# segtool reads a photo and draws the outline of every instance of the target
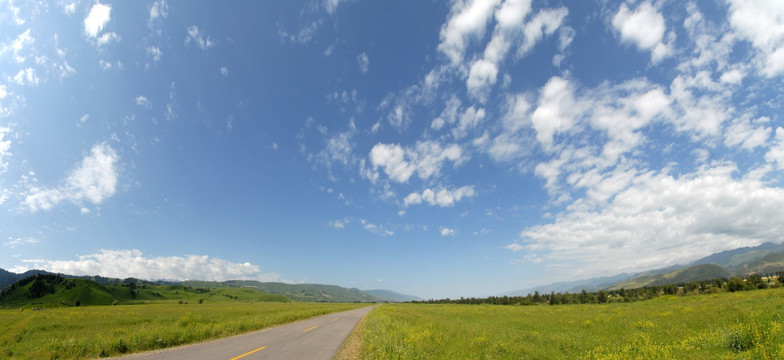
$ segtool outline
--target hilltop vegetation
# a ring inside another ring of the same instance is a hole
[[[261,302],[289,302],[290,300],[283,295],[266,294],[253,289],[245,288],[196,288],[184,285],[153,285],[132,281],[123,284],[103,285],[90,280],[78,279],[68,279],[62,276],[50,274],[39,274],[19,281],[4,290],[0,294],[0,306],[11,307],[16,307],[32,304],[38,307],[94,305],[128,304],[167,301],[198,302],[252,301]]]

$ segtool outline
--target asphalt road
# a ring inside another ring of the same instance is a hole
[[[119,359],[143,359],[147,360],[158,359],[176,360],[181,359],[212,359],[235,360],[274,359],[286,360],[291,359],[329,360],[333,358],[345,340],[361,318],[371,310],[372,306],[322,316],[232,337],[169,349],[135,354],[123,357]]]

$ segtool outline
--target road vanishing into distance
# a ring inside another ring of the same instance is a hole
[[[227,338],[173,348],[129,355],[117,359],[142,359],[146,360],[159,359],[176,360],[209,359],[242,360],[268,359],[285,360],[292,359],[331,360],[361,318],[374,307],[368,306],[362,308],[331,314],[265,329],[254,332]]]

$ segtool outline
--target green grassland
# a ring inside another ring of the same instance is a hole
[[[171,300],[157,303],[120,306],[102,306],[50,308],[39,310],[0,309],[0,358],[37,359],[66,359],[95,358],[163,348],[233,335],[316,316],[356,308],[364,305],[350,304],[291,303],[230,301],[180,304]],[[173,288],[169,291],[183,293],[182,289]]]
[[[368,316],[360,332],[363,339],[359,359],[558,359],[565,358],[590,359],[784,359],[784,288],[766,290],[691,296],[663,296],[649,301],[629,303],[546,306],[457,305],[453,304],[396,304],[377,307]]]

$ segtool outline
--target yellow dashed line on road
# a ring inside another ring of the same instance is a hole
[[[259,351],[265,349],[265,346],[263,346],[259,348],[243,354],[232,358],[229,360],[236,360],[241,358]]]
[[[313,326],[313,327],[303,330],[303,333],[306,332],[310,331],[318,327],[319,326]]]

